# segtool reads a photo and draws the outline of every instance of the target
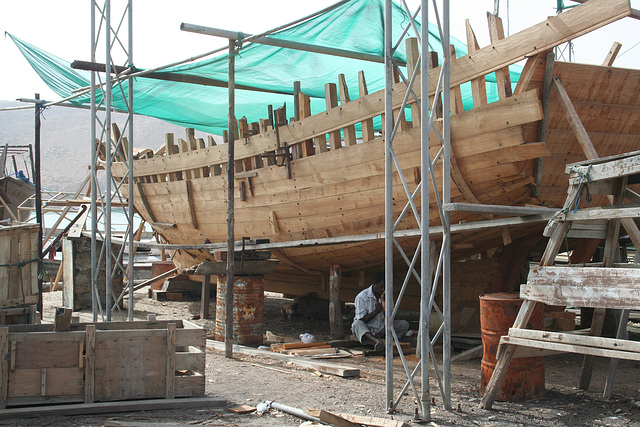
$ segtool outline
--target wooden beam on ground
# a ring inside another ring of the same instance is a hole
[[[202,397],[198,398],[156,399],[108,402],[41,406],[5,409],[0,411],[0,418],[5,419],[22,417],[57,416],[86,415],[84,414],[103,414],[123,412],[148,411],[171,409],[224,408],[227,403],[224,399],[209,397]]]
[[[340,365],[323,361],[311,360],[304,358],[263,350],[255,349],[251,347],[242,346],[233,344],[233,352],[239,353],[270,358],[293,363],[308,368],[314,369],[322,373],[335,375],[342,377],[351,377],[360,375],[360,369],[349,366]],[[206,339],[207,347],[222,351],[225,343],[208,339]]]

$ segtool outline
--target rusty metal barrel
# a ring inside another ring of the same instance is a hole
[[[263,337],[264,303],[264,291],[263,276],[252,276],[248,277],[234,277],[233,318],[233,342],[242,345],[262,345]],[[226,285],[226,276],[217,276],[216,318],[215,327],[215,339],[219,341],[225,341]]]
[[[496,354],[501,336],[508,334],[508,330],[512,327],[523,300],[515,293],[494,293],[480,296],[480,305],[481,327],[483,347],[483,358],[481,364],[481,393],[483,393],[496,366]],[[543,397],[545,393],[545,384],[544,357],[513,358],[508,369],[502,386],[497,395],[495,400],[508,401],[521,401]],[[538,329],[543,329],[543,304],[537,304],[527,328]]]
[[[175,268],[175,264],[171,261],[159,261],[151,264],[151,278],[155,277],[167,272]],[[151,289],[158,290],[162,289],[165,281],[165,279],[160,279],[155,281],[151,285]]]

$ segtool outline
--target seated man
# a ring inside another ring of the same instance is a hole
[[[374,281],[372,285],[359,293],[355,299],[355,316],[352,325],[352,332],[361,343],[373,345],[375,351],[382,351],[384,348],[384,344],[379,338],[385,335],[385,328],[384,309],[382,303],[382,296],[385,288],[384,279],[384,272],[376,272],[374,275]],[[405,320],[394,320],[393,326],[399,338],[405,335],[409,328],[409,323]]]

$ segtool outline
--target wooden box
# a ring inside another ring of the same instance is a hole
[[[48,331],[53,325],[16,325],[0,328],[0,407],[60,403],[82,402],[86,403],[128,400],[203,396],[205,389],[205,330],[187,321],[146,321],[142,322],[121,322],[70,324],[70,332],[56,332]]]
[[[30,225],[19,225],[0,228],[0,265],[4,265],[0,269],[0,309],[23,306],[38,303],[38,262],[38,225],[28,224]]]

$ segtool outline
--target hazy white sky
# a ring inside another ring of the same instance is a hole
[[[134,2],[134,63],[141,68],[150,68],[193,56],[226,44],[226,40],[179,31],[180,23],[184,22],[249,33],[257,33],[283,24],[332,4],[337,0],[302,1],[298,0],[236,0],[231,2],[196,0],[139,0]],[[0,28],[20,38],[68,61],[90,59],[90,2],[79,0],[54,1],[48,0],[0,0]],[[618,67],[640,68],[640,45],[626,52],[640,42],[640,21],[626,18],[576,40],[575,57],[577,62],[601,63],[614,41],[622,43],[621,57],[615,62]],[[30,67],[9,38],[0,40],[0,100],[13,100],[20,97],[30,98],[38,91],[43,99],[54,100],[59,97],[51,92]],[[512,34],[537,23],[555,13],[556,0],[500,0],[500,14],[504,22],[505,30]],[[464,20],[469,18],[481,46],[488,45],[489,39],[485,13],[494,9],[494,0],[451,0],[451,35],[465,41]],[[122,15],[120,8],[125,4],[125,0],[112,0],[113,20],[119,19]],[[632,0],[632,7],[640,8],[640,0]],[[412,8],[417,4],[418,0],[406,0]],[[564,0],[567,5],[575,3]]]

